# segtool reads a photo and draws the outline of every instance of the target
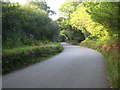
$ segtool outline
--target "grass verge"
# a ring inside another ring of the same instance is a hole
[[[26,46],[24,47],[11,49],[7,50],[3,50],[2,59],[2,73],[5,74],[18,69],[22,67],[25,67],[31,64],[32,64],[45,60],[45,59],[57,54],[58,53],[60,53],[63,49],[62,45],[58,43],[50,43],[52,44],[41,46]]]
[[[13,72],[19,70],[40,62],[44,61],[56,55],[58,55],[59,53],[55,53],[56,54],[49,55],[45,57],[36,57],[36,58],[31,59],[31,60],[34,60],[35,61],[25,65],[23,65],[21,67],[18,67],[13,70],[9,72],[5,72],[5,73],[3,73],[3,75],[10,73],[10,72]],[[29,60],[30,60],[30,59]]]
[[[110,87],[115,88],[120,88],[120,82],[119,84],[120,78],[118,78],[119,74],[118,71],[120,70],[118,70],[120,67],[118,64],[120,64],[118,62],[120,58],[119,57],[118,53],[119,47],[118,48],[119,44],[118,42],[111,43],[113,42],[107,44],[107,43],[100,42],[90,41],[85,41],[81,43],[80,46],[83,46],[94,49],[102,53],[104,56],[106,60],[106,63],[107,67],[106,65],[107,71],[107,73],[109,78],[109,82],[110,82],[112,86]]]

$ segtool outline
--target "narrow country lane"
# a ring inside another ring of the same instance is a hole
[[[30,66],[25,68],[8,74],[3,76],[3,88],[107,88],[107,84],[105,66],[105,62],[104,58],[101,54],[94,50],[84,47],[73,45],[63,42],[62,44],[64,47],[64,51],[58,55],[36,64]]]

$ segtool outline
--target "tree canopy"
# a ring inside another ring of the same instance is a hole
[[[31,42],[32,41],[38,40],[43,41],[56,41],[59,33],[59,28],[57,23],[50,18],[49,19],[49,14],[52,13],[52,14],[54,13],[46,3],[45,1],[41,2],[38,1],[34,2],[30,2],[31,0],[26,4],[25,5],[21,5],[17,3],[3,2],[2,7],[2,13],[3,25],[2,23],[3,29],[3,48],[5,47],[10,48],[21,45],[25,45]]]
[[[58,20],[60,21],[60,26],[63,28],[69,28],[74,29],[74,31],[78,30],[82,32],[86,38],[93,39],[97,39],[95,40],[102,38],[116,37],[120,32],[118,29],[118,19],[120,19],[119,15],[118,17],[119,2],[75,2],[71,0],[66,0],[66,2],[62,4],[60,10],[62,15],[61,16]],[[82,36],[80,35],[79,35],[80,37]]]

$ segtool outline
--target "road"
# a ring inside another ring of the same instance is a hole
[[[46,60],[36,64],[30,66],[25,68],[8,74],[3,76],[3,88],[107,88],[106,72],[105,61],[103,55],[98,52],[94,50],[84,47],[73,45],[63,42],[62,44],[64,47],[64,51],[56,56],[50,58]]]

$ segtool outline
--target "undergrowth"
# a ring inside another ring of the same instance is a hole
[[[26,66],[27,66],[34,63],[41,61],[42,58],[46,58],[52,55],[54,55],[61,52],[63,49],[62,45],[58,43],[50,43],[49,45],[37,46],[27,46],[19,48],[9,49],[3,50],[2,55],[2,70],[3,74],[5,74],[20,68]]]
[[[116,39],[118,38],[115,38],[111,37],[113,38],[108,38],[108,40],[104,39],[98,40],[94,41],[96,40],[92,40],[88,39],[84,41],[79,45],[82,46],[83,46],[94,49],[102,53],[104,56],[106,60],[106,65],[107,73],[109,78],[109,82],[113,85],[110,87],[116,88],[120,87],[120,82],[119,84],[120,78],[118,78],[119,75],[118,70],[120,67],[118,64],[119,64],[118,62],[120,58],[118,54],[118,50],[120,49],[119,46],[120,46],[120,42],[117,41],[120,41]]]

